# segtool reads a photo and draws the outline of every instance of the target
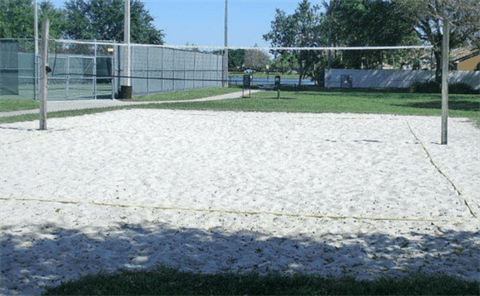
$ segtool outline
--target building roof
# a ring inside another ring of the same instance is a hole
[[[456,48],[450,51],[451,61],[454,62],[461,62],[469,59],[476,56],[480,55],[480,50],[470,47],[464,47],[460,48]]]

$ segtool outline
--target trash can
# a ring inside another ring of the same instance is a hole
[[[281,81],[281,77],[278,75],[276,76],[275,77],[275,88],[278,89],[280,88]]]
[[[122,85],[119,94],[119,99],[132,99],[132,86],[128,86]]]

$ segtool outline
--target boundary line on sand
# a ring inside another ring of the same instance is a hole
[[[432,156],[423,143],[414,132],[407,119],[405,119],[405,123],[406,123],[410,131],[415,138],[421,145],[423,150],[426,154],[430,161],[430,162],[436,169],[448,182],[453,188],[456,194],[461,198],[468,209],[470,213],[474,218],[478,218],[478,214],[475,211],[470,205],[467,200],[462,193],[458,188],[453,181],[447,174],[443,172],[439,166],[435,163]]]
[[[304,218],[327,219],[339,220],[350,219],[354,219],[364,221],[394,221],[417,222],[436,222],[459,223],[466,222],[462,220],[453,220],[437,218],[426,218],[404,217],[384,217],[380,216],[376,217],[350,216],[326,214],[304,214],[284,212],[252,211],[239,211],[223,209],[217,209],[213,208],[205,209],[185,208],[179,207],[157,206],[133,205],[109,203],[87,202],[82,202],[63,200],[46,200],[22,198],[16,198],[0,197],[0,201],[36,202],[70,204],[74,205],[87,204],[96,206],[107,207],[130,208],[152,209],[161,210],[187,211],[190,212],[213,212],[240,215],[267,215],[280,216]]]

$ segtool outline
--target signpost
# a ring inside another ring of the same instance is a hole
[[[251,97],[251,76],[249,75],[244,75],[243,78],[243,83],[242,98],[246,97],[244,96],[244,92],[247,87],[249,90],[249,97]]]

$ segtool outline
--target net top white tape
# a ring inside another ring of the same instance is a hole
[[[348,47],[265,47],[243,46],[215,46],[193,45],[165,45],[143,44],[129,43],[131,44],[102,41],[81,41],[75,40],[55,39],[51,40],[59,43],[82,44],[116,46],[124,46],[147,47],[168,48],[192,50],[193,49],[216,50],[222,50],[226,49],[235,50],[239,49],[250,50],[280,51],[307,50],[383,50],[415,49],[430,49],[434,46],[428,45],[397,46],[370,46]]]

